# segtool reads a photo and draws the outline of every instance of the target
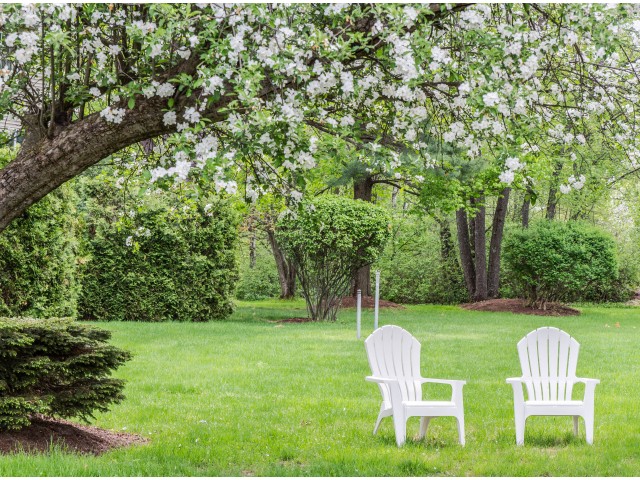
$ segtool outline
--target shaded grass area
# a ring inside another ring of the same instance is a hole
[[[369,371],[362,341],[355,338],[355,311],[344,310],[335,324],[277,324],[276,319],[305,316],[303,302],[240,302],[236,313],[227,321],[204,324],[103,323],[99,325],[112,331],[114,345],[131,350],[136,357],[117,373],[127,380],[126,401],[106,414],[98,415],[95,426],[145,435],[150,441],[147,445],[113,451],[97,458],[72,455],[55,448],[47,455],[13,455],[0,458],[1,476],[132,476],[254,476],[427,476],[431,475],[480,476],[634,476],[640,469],[639,375],[640,309],[584,306],[580,317],[550,318],[468,311],[452,306],[412,306],[404,310],[382,310],[380,324],[397,324],[409,330],[422,342],[422,375],[467,380],[465,399],[467,446],[458,446],[455,419],[434,419],[424,442],[411,440],[401,449],[396,448],[391,419],[385,419],[377,437],[371,434],[381,398],[376,386],[363,381]],[[511,389],[504,378],[520,375],[515,343],[529,331],[548,324],[570,332],[582,345],[577,374],[602,379],[596,390],[595,445],[585,445],[583,424],[578,438],[573,436],[570,417],[534,418],[528,420],[524,447],[515,447]],[[372,331],[372,312],[363,316],[363,338]],[[409,422],[409,438],[418,432],[418,418]],[[426,391],[429,397],[448,396],[447,389]]]

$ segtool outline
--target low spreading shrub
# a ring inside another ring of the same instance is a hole
[[[111,404],[118,403],[123,400],[124,380],[109,378],[113,372],[132,357],[129,353],[108,344],[110,332],[90,326],[78,324],[69,318],[54,318],[45,320],[29,318],[0,318],[0,430],[17,430],[30,424],[30,416],[37,413],[49,416],[66,418],[77,417],[86,420],[92,418],[95,411],[106,412]]]
[[[544,221],[532,225],[527,229],[511,229],[505,237],[503,252],[506,274],[514,292],[528,300],[529,304],[543,309],[549,301],[571,301],[604,299],[619,282],[618,267],[615,244],[610,236],[598,228],[579,222]]]

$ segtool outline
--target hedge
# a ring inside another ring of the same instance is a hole
[[[75,206],[76,196],[71,186],[64,185],[42,199],[13,221],[0,235],[0,315],[45,317],[50,316],[76,316],[78,285],[76,279],[76,262],[77,244],[76,235],[77,223]],[[12,159],[12,153],[7,149],[0,149],[0,168]]]
[[[108,202],[93,206],[87,213],[88,233],[85,247],[87,258],[81,269],[82,289],[78,306],[80,318],[87,319],[129,321],[205,321],[224,318],[231,314],[233,309],[231,299],[237,277],[237,267],[234,253],[237,236],[236,217],[227,204],[219,199],[186,206],[177,200],[172,204],[172,197],[166,192],[155,198],[150,198],[136,214],[132,226],[116,222],[113,210],[108,207]]]

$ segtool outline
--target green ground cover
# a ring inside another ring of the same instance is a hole
[[[381,399],[376,386],[363,381],[369,371],[362,341],[355,340],[355,311],[343,310],[335,324],[277,324],[274,320],[305,315],[302,302],[241,302],[230,320],[203,324],[181,323],[103,323],[99,325],[112,331],[114,344],[132,351],[136,357],[117,373],[127,380],[126,400],[108,413],[97,416],[96,426],[141,434],[151,440],[147,445],[116,450],[99,457],[68,455],[55,448],[49,455],[15,455],[0,457],[0,476],[132,476],[232,476],[255,475],[280,476],[412,476],[442,475],[469,476],[635,476],[640,470],[639,365],[640,309],[584,306],[581,317],[551,318],[466,311],[457,307],[411,306],[404,310],[383,310],[380,324],[397,324],[411,331],[422,343],[422,375],[467,380],[465,395],[466,447],[458,446],[454,418],[432,420],[426,441],[411,440],[401,449],[396,448],[391,419],[385,419],[377,437],[371,434]],[[515,445],[511,389],[504,378],[520,375],[515,343],[530,330],[547,325],[557,326],[575,336],[582,345],[577,374],[602,379],[596,390],[595,445],[585,445],[583,424],[578,438],[573,437],[570,417],[529,419],[523,448]],[[363,338],[372,331],[372,313],[364,314]],[[418,419],[409,422],[409,438],[417,433]],[[447,391],[431,391],[428,395],[447,395]]]

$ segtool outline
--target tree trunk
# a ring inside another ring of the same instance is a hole
[[[61,185],[103,159],[129,146],[151,138],[176,132],[176,125],[164,125],[163,114],[166,110],[167,100],[156,96],[149,99],[137,94],[135,109],[127,109],[125,100],[111,107],[116,108],[126,108],[126,114],[119,124],[107,122],[98,112],[68,125],[56,125],[52,137],[37,135],[29,145],[23,145],[16,158],[0,171],[0,231],[30,206]],[[226,114],[221,112],[233,98],[226,94],[201,113],[214,123],[221,121]],[[194,73],[197,67],[197,58],[193,57],[172,73]],[[174,107],[180,113],[194,100],[190,97],[176,96]],[[28,135],[36,134],[33,130]]]
[[[470,245],[468,217],[465,210],[462,208],[456,211],[457,236],[461,262],[466,286],[469,294],[469,298],[473,298],[475,294],[475,270]]]
[[[371,273],[370,264],[357,270],[353,278],[352,284],[353,286],[351,292],[354,297],[357,295],[357,289],[361,290],[362,296],[371,296]],[[359,178],[354,178],[354,199],[370,202],[372,201],[372,196],[374,181],[372,176],[367,175]]]
[[[531,203],[530,196],[526,195],[521,208],[521,220],[522,228],[528,228],[529,224],[530,207]]]
[[[255,228],[251,228],[250,233],[249,257],[249,266],[251,269],[255,268],[256,262],[256,233]]]
[[[291,299],[295,296],[296,274],[295,267],[291,261],[286,258],[275,237],[275,233],[271,230],[267,230],[268,239],[273,253],[277,268],[281,292],[280,298],[285,299]]]
[[[484,195],[476,199],[472,199],[472,204],[477,205],[477,210],[475,215],[474,236],[475,270],[475,288],[474,301],[481,301],[487,299],[487,274],[486,251],[486,241],[485,224],[486,210],[484,204]]]
[[[503,237],[505,221],[507,212],[509,197],[511,189],[508,187],[502,191],[500,196],[497,201],[496,207],[493,219],[491,234],[488,273],[487,282],[488,298],[497,298],[499,294],[500,266],[501,245]]]
[[[558,179],[562,169],[562,163],[558,161],[555,165],[551,180],[551,185],[549,191],[546,214],[546,218],[549,220],[553,220],[556,214],[557,200],[557,195]]]

